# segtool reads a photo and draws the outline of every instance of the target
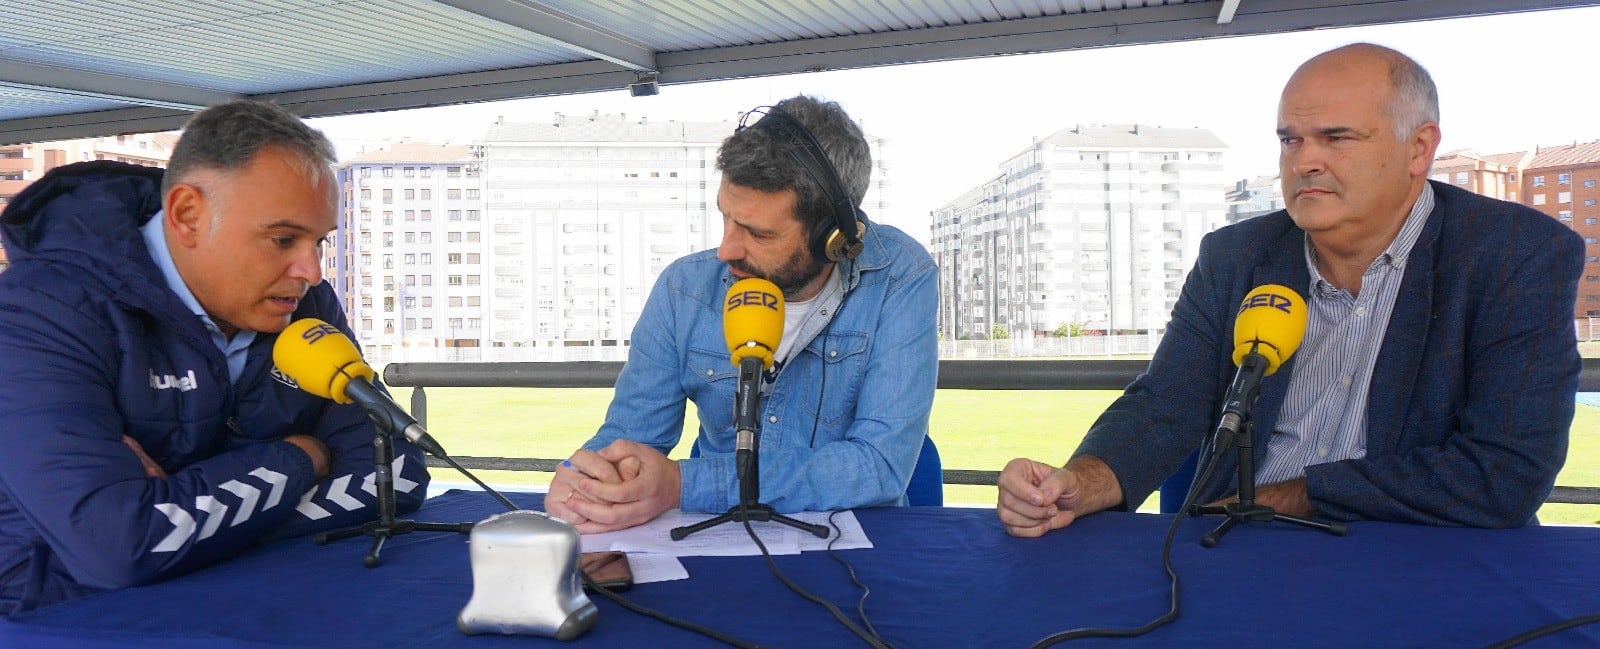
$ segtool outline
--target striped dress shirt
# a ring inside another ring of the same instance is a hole
[[[1406,260],[1434,206],[1434,191],[1427,182],[1393,242],[1363,273],[1359,295],[1354,296],[1324,280],[1316,265],[1316,251],[1308,234],[1303,248],[1311,280],[1308,295],[1309,316],[1306,334],[1296,360],[1276,429],[1268,436],[1266,457],[1255,478],[1258,485],[1273,484],[1305,476],[1305,466],[1365,457],[1366,452],[1368,403],[1372,374],[1403,277]]]

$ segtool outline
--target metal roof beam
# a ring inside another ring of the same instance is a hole
[[[234,98],[232,94],[188,86],[21,61],[6,61],[0,67],[0,85],[31,90],[43,91],[113,101],[141,106],[197,111],[210,104]]]
[[[1225,25],[1232,22],[1239,6],[1241,0],[1224,0],[1223,6],[1218,14],[1217,24],[1221,25]]]
[[[657,70],[656,53],[641,45],[629,41],[603,28],[539,5],[531,0],[434,0],[442,4],[534,33],[560,46],[639,72],[652,72]]]

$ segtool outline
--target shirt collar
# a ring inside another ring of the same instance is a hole
[[[1386,264],[1398,270],[1403,270],[1407,259],[1421,233],[1435,204],[1435,193],[1430,184],[1425,182],[1422,190],[1412,206],[1401,229],[1385,251],[1374,260],[1368,269]],[[1336,289],[1324,279],[1317,268],[1315,248],[1308,232],[1304,237],[1304,252],[1313,290],[1324,292],[1330,292]]]
[[[173,259],[164,234],[164,210],[160,210],[139,229],[152,259],[161,271],[167,285],[193,314],[200,318],[208,330],[214,334],[222,334],[221,330],[205,311],[180,275]]]

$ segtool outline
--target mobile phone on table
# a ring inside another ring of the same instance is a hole
[[[633,585],[633,577],[626,553],[620,551],[587,552],[581,555],[580,568],[594,583],[611,591],[626,591]]]

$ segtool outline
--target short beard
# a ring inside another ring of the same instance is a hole
[[[750,266],[742,260],[729,261],[729,266],[744,273],[770,281],[777,286],[786,299],[802,291],[821,274],[827,263],[811,255],[807,249],[801,247],[776,270],[764,273]]]

